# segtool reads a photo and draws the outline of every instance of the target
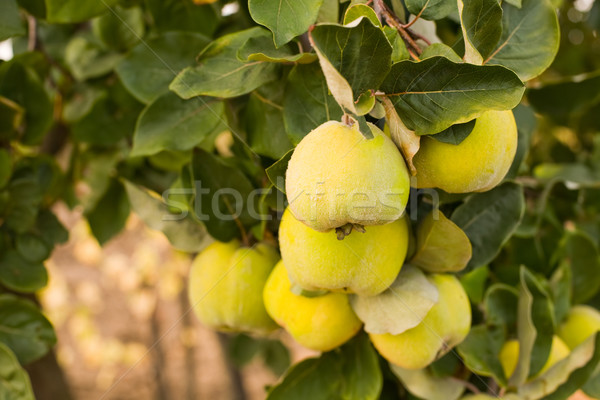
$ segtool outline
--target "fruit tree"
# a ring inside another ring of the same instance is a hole
[[[191,255],[187,292],[193,313],[204,326],[227,334],[246,360],[259,353],[281,377],[264,391],[267,399],[417,399],[430,400],[495,399],[516,400],[600,398],[600,1],[586,0],[0,0],[0,41],[10,40],[13,55],[0,62],[0,399],[33,399],[35,395],[25,367],[54,348],[57,336],[35,297],[49,282],[44,262],[69,235],[53,211],[57,202],[81,208],[96,240],[103,245],[122,230],[131,211],[166,236],[174,248]],[[291,365],[280,339],[285,335],[318,354]]]

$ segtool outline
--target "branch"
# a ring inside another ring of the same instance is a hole
[[[413,31],[405,29],[403,24],[399,19],[382,0],[374,0],[374,6],[375,12],[383,17],[388,25],[396,29],[400,34],[407,46],[407,50],[413,59],[420,61],[418,56],[422,53],[421,49],[416,43],[409,31],[414,35],[416,35]]]

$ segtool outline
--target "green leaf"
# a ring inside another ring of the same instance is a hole
[[[150,39],[145,43],[141,43],[134,47],[124,59],[117,66],[116,71],[124,85],[136,98],[145,103],[149,103],[167,91],[170,83],[181,70],[193,64],[197,54],[209,44],[210,40],[201,34],[189,32],[167,32],[157,37]]]
[[[313,62],[317,60],[316,54],[308,52],[309,53],[295,53],[289,45],[276,48],[275,47],[270,37],[266,36],[257,36],[249,39],[238,51],[238,58],[243,61],[260,61],[280,63],[297,63],[304,64]]]
[[[123,56],[121,54],[103,49],[100,45],[85,36],[81,35],[75,37],[70,41],[65,50],[65,61],[71,72],[77,80],[81,81],[106,75],[112,71],[121,60]]]
[[[277,189],[283,193],[285,193],[285,176],[288,164],[290,160],[294,150],[291,149],[277,161],[265,170],[268,177],[271,182]]]
[[[0,341],[9,347],[15,354],[21,364],[26,364],[39,358],[46,354],[56,344],[56,335],[51,324],[43,315],[35,304],[27,300],[17,298],[16,296],[5,294],[0,296]]]
[[[0,188],[3,188],[9,182],[12,172],[12,161],[11,156],[6,149],[0,149]]]
[[[525,203],[522,187],[515,183],[507,182],[487,192],[472,195],[460,206],[452,214],[451,220],[465,232],[471,242],[473,252],[472,257],[468,264],[469,269],[487,264],[496,257],[502,247],[516,230],[524,214]]]
[[[430,136],[441,142],[456,145],[460,144],[463,140],[467,138],[474,128],[476,121],[475,119],[465,123],[457,124],[453,125],[441,132]]]
[[[238,223],[236,219],[243,225],[250,225],[257,220],[252,218],[249,212],[249,201],[256,193],[252,184],[236,164],[199,149],[195,153],[192,161],[193,171],[193,177],[196,187],[196,217],[203,221],[210,235],[216,239],[224,242],[232,240],[240,234]]]
[[[517,176],[520,168],[528,154],[534,132],[537,126],[537,119],[531,107],[521,104],[513,110],[513,113],[517,124],[518,132],[518,145],[516,154],[510,169],[505,178],[506,179],[511,179]]]
[[[600,72],[597,71],[591,74],[586,74],[582,76],[571,77],[566,80],[559,82],[545,85],[539,88],[532,88],[528,90],[527,97],[533,108],[538,112],[547,116],[559,124],[569,126],[573,117],[584,112],[592,105],[600,102]]]
[[[4,400],[35,400],[33,390],[27,372],[22,368],[13,352],[5,345],[0,342],[0,397]]]
[[[485,325],[478,325],[472,327],[466,338],[462,343],[458,345],[457,350],[467,368],[471,371],[480,375],[493,377],[500,385],[505,385],[506,381],[502,367],[498,358],[499,353],[505,340],[505,331],[500,327],[489,327]]]
[[[486,283],[490,275],[490,269],[486,266],[482,266],[471,271],[461,276],[460,277],[460,281],[471,302],[474,304],[478,304],[482,302],[484,298]]]
[[[462,0],[458,0],[459,10],[463,35],[465,46],[465,60],[468,62],[481,65],[485,59],[489,56],[496,47],[502,35],[502,18],[503,12],[498,0],[469,0],[465,2]]]
[[[419,398],[430,400],[457,400],[465,390],[464,384],[458,380],[451,377],[437,377],[428,369],[412,370],[404,369],[395,365],[390,364],[391,371],[395,374],[410,393]]]
[[[405,264],[394,282],[387,290],[375,296],[366,297],[353,295],[350,296],[350,303],[359,319],[365,324],[364,328],[366,332],[377,334],[389,333],[394,335],[398,335],[420,324],[432,307],[438,302],[439,294],[436,286],[429,281],[421,270],[409,264]]]
[[[420,57],[422,60],[433,57],[440,56],[444,57],[455,63],[462,63],[463,61],[461,57],[450,47],[442,43],[433,43],[424,49]]]
[[[507,330],[511,330],[516,325],[517,319],[517,313],[519,297],[519,292],[514,287],[501,283],[496,283],[489,287],[485,294],[483,306],[485,311],[488,325],[501,327],[504,326]]]
[[[410,13],[416,15],[420,14],[423,19],[430,20],[436,20],[441,19],[447,16],[451,13],[456,10],[456,1],[452,0],[405,0],[406,6]]]
[[[556,400],[561,400],[565,399],[585,384],[597,368],[600,361],[600,334],[596,333],[588,338],[584,343],[576,348],[565,358],[557,363],[542,375],[526,383],[519,387],[515,397],[507,397],[507,400],[533,399]]]
[[[44,265],[40,262],[30,262],[26,260],[15,250],[9,250],[0,256],[0,283],[10,289],[18,292],[31,293],[36,291],[47,285],[48,279],[48,275]]]
[[[358,116],[368,113],[374,104],[374,100],[369,91],[377,90],[390,69],[392,48],[382,30],[374,25],[369,19],[364,17],[350,26],[342,26],[330,24],[318,25],[310,33],[311,42],[316,51],[330,91],[340,106]]]
[[[420,62],[404,61],[394,64],[390,72],[381,86],[383,90],[393,103],[396,110],[407,127],[419,134],[435,134],[457,123],[464,123],[472,120],[487,110],[508,110],[514,108],[520,101],[524,91],[524,85],[512,71],[499,66],[480,66],[462,63],[454,63],[444,57],[432,57]]]
[[[0,96],[0,141],[9,141],[13,139],[17,136],[22,123],[25,111],[20,105],[9,99],[3,96]]]
[[[42,238],[37,235],[29,233],[25,233],[17,236],[15,242],[15,247],[23,259],[24,258],[27,262],[38,263],[44,261],[50,254],[51,248]]]
[[[270,389],[266,400],[302,400],[306,399],[319,400],[342,399],[353,399],[374,400],[379,398],[383,381],[378,358],[366,335],[361,334],[347,344],[336,350],[322,354],[319,358],[309,358],[293,366],[285,375],[282,382]]]
[[[573,278],[573,273],[568,262],[562,262],[552,275],[550,282],[550,286],[555,314],[555,321],[562,321],[567,315],[572,305],[571,300],[573,296],[572,282]]]
[[[515,370],[509,380],[509,385],[517,387],[524,383],[528,378],[536,375],[544,366],[550,354],[555,326],[553,305],[549,296],[537,278],[523,266],[520,271],[519,299],[517,317],[517,330],[519,342],[519,359]]]
[[[553,61],[558,51],[560,36],[559,26],[556,12],[548,0],[523,0],[521,9],[504,2],[503,9],[502,35],[497,48],[485,59],[484,63],[501,65],[513,70],[524,82],[541,74]]]
[[[158,30],[163,32],[168,31],[178,31],[197,32],[207,36],[212,36],[221,21],[220,14],[214,6],[210,5],[197,5],[191,0],[146,0],[147,7],[151,14],[155,24]]]
[[[147,106],[140,115],[137,123],[133,139],[133,145],[131,156],[143,156],[155,154],[164,150],[181,151],[189,150],[201,143],[208,137],[226,129],[225,122],[225,106],[222,100],[208,97],[198,97],[187,100],[182,99],[173,93],[169,93],[163,95]]]
[[[123,185],[117,179],[111,179],[110,183],[102,198],[99,199],[94,208],[88,211],[85,215],[89,223],[92,232],[94,236],[102,246],[123,229],[130,213],[129,199]]]
[[[100,1],[96,0],[45,0],[47,12],[47,20],[51,23],[73,23],[82,22],[92,17],[96,16],[113,9],[112,7],[121,0],[104,0]]]
[[[141,188],[127,181],[124,181],[125,186],[130,202],[132,210],[151,228],[163,232],[172,245],[179,250],[189,252],[199,252],[209,245],[212,241],[203,225],[194,221],[188,217],[174,216],[169,213],[168,208],[157,194]]]
[[[278,65],[268,62],[257,61],[247,62],[241,61],[237,56],[238,50],[251,38],[269,35],[268,31],[257,27],[222,36],[214,41],[203,50],[197,58],[197,66],[187,67],[177,75],[170,85],[170,89],[177,93],[181,97],[187,99],[195,96],[204,95],[229,98],[239,96],[250,92],[264,84],[275,79]]]
[[[3,0],[0,4],[0,41],[3,41],[11,37],[23,35],[25,34],[25,29],[21,20],[16,0]]]
[[[388,26],[384,26],[383,31],[392,46],[392,51],[391,60],[392,64],[400,61],[405,60],[410,58],[406,45],[403,40],[397,29],[392,28]],[[426,52],[424,50],[423,54]],[[429,46],[428,48],[433,46]]]
[[[295,37],[306,32],[310,26],[315,23],[323,0],[298,0],[294,1],[274,0],[249,0],[248,5],[249,11],[253,19],[258,23],[268,28],[273,34],[273,39],[276,47],[280,47],[287,43]]]
[[[582,232],[574,231],[566,231],[555,254],[553,256],[554,260],[566,262],[572,272],[572,300],[574,304],[584,303],[589,300],[597,293],[600,288],[600,260],[600,255],[596,244],[589,236]]]
[[[317,23],[336,23],[339,21],[340,1],[338,0],[323,0],[323,4],[321,5],[317,19]]]
[[[142,9],[138,7],[124,8],[117,6],[112,11],[92,20],[92,30],[97,38],[107,47],[120,51],[125,51],[134,46],[144,36],[145,30],[145,23]]]
[[[21,140],[24,144],[29,145],[38,144],[52,125],[53,109],[53,105],[42,83],[37,76],[34,71],[14,60],[15,61],[0,64],[0,95],[12,100],[25,110],[24,119],[24,124],[25,128]]]
[[[328,91],[326,80],[318,64],[310,64],[308,65],[296,65],[289,74],[283,102],[284,109],[283,114],[285,127],[292,143],[296,144],[311,131],[327,121],[340,119],[344,113]]]
[[[263,345],[261,349],[265,364],[266,364],[276,376],[281,376],[289,367],[291,362],[289,350],[278,340],[269,340],[263,342]]]
[[[577,189],[583,187],[598,187],[600,184],[600,171],[592,169],[586,165],[578,163],[559,164],[555,163],[543,163],[535,166],[533,173],[534,177],[543,182],[561,181],[566,183],[570,189]]]
[[[41,209],[38,214],[35,227],[36,231],[44,241],[48,247],[52,248],[57,244],[62,244],[67,242],[68,238],[68,232],[51,211],[47,209]]]
[[[283,116],[283,106],[284,87],[278,81],[277,83],[263,86],[251,94],[247,104],[244,116],[245,124],[245,129],[248,135],[248,141],[251,148],[258,154],[266,156],[276,160],[285,155],[293,146],[286,134]]]
[[[356,4],[351,6],[346,10],[343,21],[343,25],[347,25],[356,20],[362,17],[369,19],[375,26],[381,27],[381,23],[378,18],[376,12],[372,8],[365,4]]]
[[[472,254],[472,247],[466,234],[453,222],[449,219],[441,212],[430,212],[418,226],[416,234],[416,251],[410,262],[428,272],[433,273],[456,272],[462,270],[466,266],[470,259]]]

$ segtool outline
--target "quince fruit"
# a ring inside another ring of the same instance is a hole
[[[596,309],[590,306],[584,305],[578,305],[571,308],[567,316],[561,325],[560,325],[557,333],[570,349],[573,349],[586,340],[590,336],[600,330],[600,312]]]
[[[510,377],[514,372],[518,363],[519,353],[519,340],[513,339],[505,342],[499,354],[499,359],[506,377]],[[569,347],[556,335],[553,337],[550,354],[545,364],[537,375],[541,375],[559,361],[566,357],[570,352]]]

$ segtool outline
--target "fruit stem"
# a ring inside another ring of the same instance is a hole
[[[350,235],[353,230],[355,230],[361,233],[365,233],[366,231],[363,225],[350,223],[346,224],[336,228],[337,239],[342,240],[346,237]]]

